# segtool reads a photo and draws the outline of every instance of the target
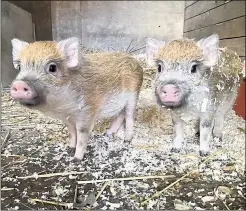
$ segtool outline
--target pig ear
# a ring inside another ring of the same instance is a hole
[[[79,39],[76,37],[72,37],[58,42],[58,46],[65,56],[66,58],[66,64],[68,68],[73,68],[77,66],[78,66],[79,62]]]
[[[155,40],[157,39],[151,38],[146,38],[146,48],[147,60],[147,64],[150,65],[150,66],[155,64],[155,62],[154,57],[156,53],[157,53],[161,46],[162,47],[165,43],[165,41]]]
[[[206,38],[204,38],[202,39],[197,42],[197,45],[202,49],[204,57],[204,64],[208,66],[214,66],[217,62],[219,55],[218,49],[219,47],[219,36],[216,34],[214,34]]]
[[[30,44],[29,43],[22,41],[18,39],[15,38],[11,40],[12,46],[12,53],[13,61],[14,61],[18,60],[19,54],[22,49],[26,46]]]

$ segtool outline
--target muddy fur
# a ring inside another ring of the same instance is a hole
[[[217,101],[215,104],[217,105],[226,99],[227,95],[230,99],[230,95],[231,91],[237,93],[237,89],[238,89],[240,85],[240,81],[242,80],[242,67],[241,60],[238,55],[234,52],[226,48],[222,49],[220,49],[220,56],[217,65],[216,65],[212,68],[211,69],[211,75],[207,77],[209,77],[209,85],[211,92],[212,99],[216,99]]]
[[[240,78],[242,77],[242,63],[240,57],[233,51],[227,48],[220,48],[219,50],[220,54],[220,58],[218,64],[218,68],[219,68],[218,72],[224,72],[228,74],[234,75],[235,74],[239,74]]]
[[[210,94],[212,99],[216,99],[215,105],[217,105],[223,101],[228,94],[232,91],[236,93],[243,75],[242,70],[242,65],[240,57],[233,51],[229,49],[225,48],[218,48],[219,57],[216,65],[208,69],[203,78],[208,81],[208,85],[210,88]],[[190,61],[194,60],[203,61],[203,55],[201,50],[195,41],[191,39],[181,39],[172,41],[161,47],[155,56],[157,60],[161,60],[175,64],[178,62]]]
[[[155,59],[157,72],[155,82],[155,88],[157,91],[157,101],[159,97],[159,103],[172,110],[172,117],[174,125],[175,135],[173,145],[174,151],[179,151],[184,143],[184,124],[183,117],[191,115],[199,118],[200,122],[200,155],[205,156],[210,152],[209,144],[212,136],[221,139],[223,138],[224,117],[228,110],[232,108],[236,99],[238,90],[242,76],[243,67],[240,58],[236,53],[231,51],[226,48],[219,48],[219,37],[216,33],[210,36],[197,41],[185,39],[171,41],[166,44],[158,44],[158,41],[149,40],[149,46],[153,46],[155,53]],[[177,101],[171,92],[167,93],[162,91],[166,84],[170,84],[179,88],[179,98]],[[170,104],[168,100],[168,95],[172,96],[174,100]]]

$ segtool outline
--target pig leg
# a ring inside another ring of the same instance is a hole
[[[180,151],[182,147],[182,145],[184,141],[184,123],[182,119],[177,115],[173,113],[172,116],[173,126],[174,124],[175,137],[173,142],[173,146],[171,150],[171,152],[176,152],[176,153],[180,152]]]
[[[213,136],[219,138],[220,141],[222,141],[222,134],[224,123],[224,118],[225,114],[223,113],[216,113],[215,118],[214,126],[213,131]]]
[[[67,124],[69,135],[69,146],[70,148],[74,148],[76,147],[77,137],[76,131],[76,127],[75,123],[70,120],[67,122]]]
[[[196,131],[195,135],[196,137],[200,137],[200,120],[198,120],[197,122],[196,120],[195,127],[195,131]]]
[[[205,114],[205,115],[201,117],[200,124],[200,152],[199,150],[200,156],[206,156],[208,155],[210,151],[209,147],[210,141],[212,137],[213,120],[213,117],[211,115]]]
[[[111,127],[107,130],[106,134],[108,137],[112,137],[116,132],[117,134],[117,132],[121,126],[123,122],[125,117],[124,111],[125,110],[121,111],[119,115],[113,120]]]
[[[224,120],[226,112],[230,109],[231,109],[235,101],[237,96],[237,92],[235,90],[235,95],[234,93],[232,97],[231,95],[229,99],[225,99],[223,104],[219,105],[216,111],[215,115],[215,119],[213,131],[213,136],[219,138],[220,141],[222,141],[222,133],[224,125]]]
[[[125,141],[131,141],[133,137],[134,125],[134,117],[136,109],[138,97],[138,94],[136,97],[136,94],[133,98],[129,99],[125,107]]]
[[[79,160],[79,161],[83,159],[85,152],[86,154],[87,143],[91,132],[93,128],[93,124],[91,123],[90,125],[80,124],[80,123],[76,125],[77,137],[77,141],[75,153],[74,158],[75,161]]]

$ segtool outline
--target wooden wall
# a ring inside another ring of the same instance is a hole
[[[245,60],[245,1],[232,0],[222,1],[209,1],[200,0],[196,1],[186,1],[185,6],[184,37],[199,39],[206,36],[216,33],[220,36],[220,46],[230,48],[231,50],[235,50],[242,59]]]
[[[18,7],[29,12],[32,16],[32,20],[35,25],[35,37],[37,41],[42,40],[52,40],[52,26],[51,7],[51,1],[9,1],[9,2],[14,4]]]

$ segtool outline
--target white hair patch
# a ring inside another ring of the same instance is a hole
[[[207,98],[204,98],[202,103],[201,110],[202,112],[206,112],[207,108],[208,100]]]

